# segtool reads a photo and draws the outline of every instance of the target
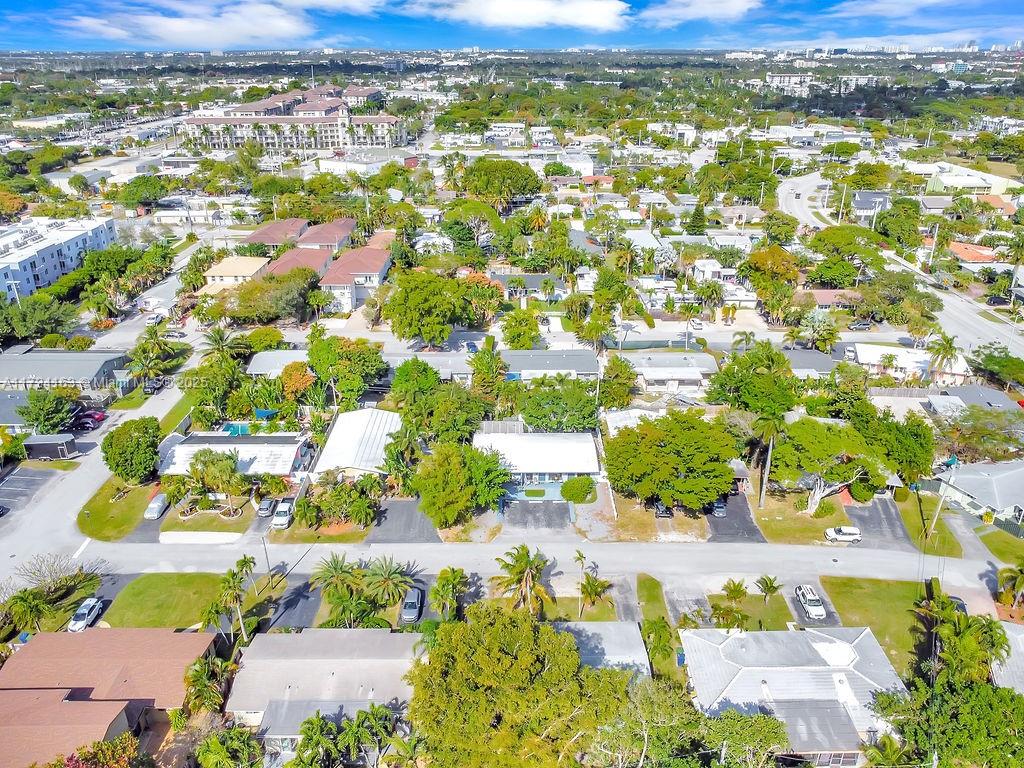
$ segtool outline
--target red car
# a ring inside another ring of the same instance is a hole
[[[87,410],[78,414],[78,418],[86,418],[98,422],[102,422],[107,418],[107,414],[105,412],[98,410]]]

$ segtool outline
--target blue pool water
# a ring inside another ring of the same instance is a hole
[[[240,423],[230,422],[223,426],[223,431],[234,437],[248,435],[250,431],[248,423]]]

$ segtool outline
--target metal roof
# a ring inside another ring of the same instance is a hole
[[[401,428],[402,419],[398,413],[375,408],[363,408],[357,410],[338,414],[318,458],[313,473],[318,474],[334,469],[373,472],[382,472],[386,446],[390,441],[390,437]]]
[[[581,622],[556,622],[551,625],[557,630],[574,636],[582,665],[598,669],[617,669],[630,671],[645,676],[651,676],[651,667],[642,635],[636,622],[620,621],[603,621]]]
[[[82,351],[54,350],[33,348],[25,349],[26,345],[9,349],[0,355],[0,387],[24,387],[33,383],[76,382],[87,387],[97,384],[105,384],[112,376],[101,376],[101,371],[112,363],[119,365],[127,359],[127,351],[95,349]]]
[[[474,435],[473,446],[480,450],[494,450],[502,456],[505,466],[513,473],[558,473],[595,474],[600,470],[594,437],[588,432],[578,433],[485,433],[479,432]]]
[[[291,473],[298,455],[306,440],[301,434],[291,433],[233,435],[221,432],[213,433],[200,432],[184,436],[170,435],[166,442],[171,444],[162,447],[163,453],[158,474],[182,475],[188,472],[193,458],[198,451],[208,449],[224,453],[237,452],[236,470],[246,475],[265,474],[284,476]]]
[[[553,351],[537,350],[501,350],[500,355],[507,365],[510,373],[518,373],[529,371],[544,371],[552,373],[563,372],[574,372],[578,374],[596,374],[600,371],[596,354],[590,350],[559,350]]]

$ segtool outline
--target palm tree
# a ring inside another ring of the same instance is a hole
[[[319,320],[321,311],[332,303],[332,299],[331,294],[323,290],[318,290],[309,291],[306,301],[309,307],[314,311],[316,319]]]
[[[695,295],[699,298],[702,304],[706,307],[716,307],[722,302],[724,295],[724,288],[720,282],[713,280],[707,280],[699,284],[695,291]]]
[[[1010,590],[1012,597],[1012,606],[1015,607],[1024,599],[1024,557],[1019,557],[1016,565],[1004,567],[997,572],[997,581],[1001,590]]]
[[[53,608],[37,590],[31,589],[22,589],[12,595],[7,601],[6,608],[17,626],[21,628],[33,626],[38,634],[41,630],[41,621],[53,613]]]
[[[253,590],[255,593],[255,583],[252,577],[256,563],[256,558],[250,555],[245,555],[236,562],[236,569],[243,579],[248,579]]]
[[[339,597],[351,595],[361,580],[361,572],[355,564],[347,562],[345,555],[339,555],[333,552],[329,557],[322,559],[311,575],[310,582],[313,586],[320,588],[326,598],[332,602]]]
[[[147,348],[142,348],[132,358],[128,365],[128,370],[134,377],[144,379],[152,379],[162,376],[164,372],[165,364],[158,352]]]
[[[766,458],[762,468],[758,506],[759,509],[763,509],[769,480],[774,443],[777,436],[783,431],[785,422],[782,417],[774,414],[762,414],[757,417],[752,425],[763,446],[767,442]]]
[[[756,580],[755,584],[762,594],[766,605],[771,597],[781,591],[781,585],[775,577],[767,575],[763,575]]]
[[[728,603],[720,603],[712,605],[711,614],[711,619],[715,627],[731,629],[743,629],[750,618],[737,607]]]
[[[863,752],[868,764],[871,768],[895,768],[911,763],[912,751],[891,734],[885,732],[875,744],[868,744],[863,747]]]
[[[686,332],[684,340],[684,346],[688,351],[688,345],[690,333],[690,327],[691,321],[697,317],[700,313],[700,306],[694,303],[681,303],[676,312],[677,316],[685,322]]]
[[[582,616],[583,608],[582,601],[583,597],[582,592],[582,585],[585,573],[586,559],[585,555],[581,550],[577,549],[574,554],[574,561],[580,566],[580,586],[579,611],[580,616]]]
[[[928,373],[930,378],[934,379],[936,374],[949,369],[950,365],[958,359],[960,353],[954,337],[940,331],[938,337],[932,340],[927,346],[927,350],[930,354],[929,368]]]
[[[151,325],[146,327],[137,340],[136,345],[139,348],[143,348],[151,350],[158,355],[162,357],[171,351],[171,345],[164,335],[164,331],[159,325]]]
[[[431,588],[429,594],[429,600],[432,608],[440,614],[446,621],[455,617],[458,612],[459,599],[465,592],[468,587],[468,579],[464,570],[460,568],[446,567],[440,571],[435,583]]]
[[[229,569],[221,579],[221,590],[220,599],[226,610],[234,609],[238,618],[240,630],[244,642],[248,644],[249,638],[245,628],[242,607],[246,593],[245,578],[239,571]]]
[[[556,286],[554,282],[551,278],[544,278],[540,284],[540,290],[545,299],[550,303],[556,291]]]
[[[360,711],[355,719],[347,719],[342,722],[338,730],[338,738],[337,742],[343,754],[347,755],[349,761],[354,762],[358,759],[363,746],[370,738],[370,733],[364,721],[359,716],[364,713]]]
[[[203,353],[203,359],[228,360],[239,356],[245,353],[246,347],[244,340],[238,336],[230,334],[227,330],[219,326],[215,326],[204,333],[202,347]]]
[[[509,279],[507,285],[507,289],[509,292],[510,296],[515,297],[522,296],[526,288],[526,283],[524,278],[520,276],[514,276]]]
[[[224,607],[218,602],[214,601],[209,604],[202,612],[199,617],[201,626],[203,631],[210,627],[214,627],[218,635],[222,635],[222,627],[223,615],[225,611]]]
[[[1014,290],[1018,283],[1018,273],[1020,265],[1024,262],[1024,229],[1018,229],[1008,246],[1007,250],[1008,260],[1014,267],[1010,287],[1011,307],[1015,304],[1016,295]]]
[[[373,561],[364,577],[363,583],[368,596],[383,605],[390,606],[399,602],[413,583],[412,578],[390,556]]]
[[[723,593],[726,599],[731,603],[735,605],[741,602],[747,597],[748,593],[744,580],[737,580],[730,578],[723,586]]]
[[[227,678],[236,667],[231,663],[218,658],[202,657],[193,662],[187,669],[184,677],[185,691],[184,708],[191,713],[202,711],[217,712],[224,702],[223,685]]]
[[[756,334],[752,331],[738,331],[733,334],[732,348],[734,351],[742,347],[743,352],[746,352],[748,348],[756,342]]]
[[[388,738],[387,743],[387,750],[380,761],[391,768],[417,768],[424,754],[425,749],[423,741],[414,731],[405,738],[395,735]]]
[[[672,630],[664,616],[653,619],[649,619],[642,622],[641,631],[648,653],[653,658],[668,658],[672,653]]]
[[[541,580],[548,561],[537,549],[533,555],[524,543],[505,553],[504,557],[497,558],[497,562],[504,575],[492,576],[492,582],[502,596],[513,596],[513,608],[527,608],[533,617],[538,615],[544,599],[551,599],[550,593]]]
[[[548,219],[546,211],[538,206],[534,206],[529,212],[527,220],[528,225],[533,232],[539,232],[545,228],[548,223]]]
[[[320,768],[333,768],[338,762],[341,757],[341,750],[338,744],[338,730],[334,723],[322,715],[318,709],[315,715],[304,720],[300,727],[299,740],[296,750],[296,755],[301,765]]]
[[[224,741],[220,738],[220,734],[214,733],[202,741],[196,750],[195,756],[201,768],[236,768],[239,764],[231,753]]]
[[[803,330],[798,326],[792,326],[786,329],[783,339],[783,348],[794,348],[803,340],[804,336]]]
[[[391,710],[381,704],[371,703],[366,709],[359,712],[355,721],[363,731],[362,745],[369,748],[372,753],[372,766],[377,767],[386,743],[394,730],[394,715]],[[364,754],[364,759],[370,765],[370,754]]]
[[[598,577],[592,573],[586,573],[580,585],[581,599],[581,603],[579,613],[579,618],[582,619],[584,609],[588,607],[596,606],[598,602],[609,600],[607,593],[613,584],[609,581]]]

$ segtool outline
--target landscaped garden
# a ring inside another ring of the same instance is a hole
[[[142,515],[148,503],[159,490],[156,484],[131,486],[115,476],[107,480],[96,493],[82,508],[77,517],[79,530],[88,537],[104,541],[116,541],[130,533],[142,520]]]

